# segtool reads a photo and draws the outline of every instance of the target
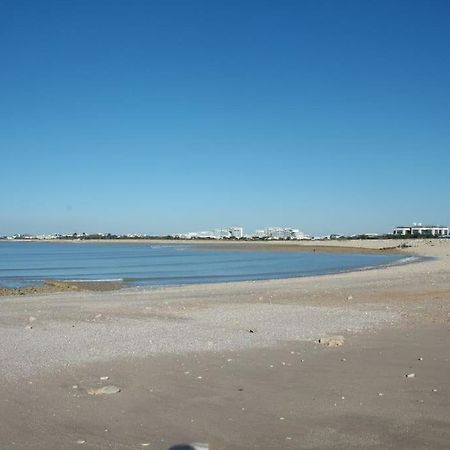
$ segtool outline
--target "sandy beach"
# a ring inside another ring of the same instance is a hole
[[[214,449],[447,449],[450,441],[450,240],[287,242],[285,249],[316,251],[394,251],[429,258],[418,262],[363,271],[304,278],[145,289],[139,288],[102,291],[64,289],[0,297],[0,402],[0,449],[72,449],[85,448],[140,449],[203,448]],[[228,243],[244,250],[250,244]],[[281,244],[260,243],[258,249]],[[405,243],[405,248],[391,248]]]

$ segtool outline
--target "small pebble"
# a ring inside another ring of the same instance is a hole
[[[101,379],[100,380],[104,381],[109,380],[109,377],[107,376],[103,376],[99,378]]]
[[[82,445],[80,444],[85,444],[86,442],[86,440],[80,439],[76,441],[76,443]]]
[[[380,393],[379,391],[378,396],[380,396],[380,397],[384,395],[381,391]]]
[[[121,389],[115,386],[111,385],[109,386],[105,386],[100,388],[94,389],[94,388],[88,390],[88,394],[93,395],[107,395],[116,394],[122,391],[121,390]]]
[[[408,373],[410,374],[406,374],[406,378],[414,378],[415,377],[415,373]]]

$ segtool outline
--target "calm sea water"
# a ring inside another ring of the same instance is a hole
[[[134,286],[154,286],[281,278],[332,273],[390,264],[402,259],[402,256],[392,255],[317,253],[209,249],[203,249],[187,245],[164,245],[112,243],[59,243],[9,242],[0,241],[0,286],[11,287],[38,285],[48,279],[75,280],[122,280]]]

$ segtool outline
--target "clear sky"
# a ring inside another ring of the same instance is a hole
[[[247,231],[266,226],[294,226],[312,234],[390,231],[393,225],[415,222],[450,223],[450,2],[446,0],[264,1],[76,0],[70,1],[0,0],[0,235],[16,232],[118,232],[171,233],[242,224]]]

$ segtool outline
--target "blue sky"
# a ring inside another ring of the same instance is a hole
[[[418,221],[450,224],[450,34],[448,1],[317,1],[166,1],[108,0],[50,1],[0,0],[0,235],[15,232],[122,232],[171,233],[240,224],[248,230],[266,226],[294,226],[313,234],[389,231],[393,225]]]

